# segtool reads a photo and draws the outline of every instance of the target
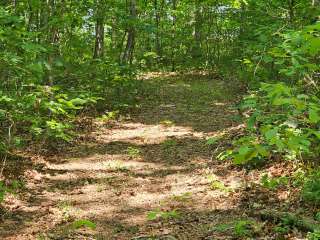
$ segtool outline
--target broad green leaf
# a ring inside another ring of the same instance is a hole
[[[219,139],[220,138],[214,137],[212,137],[208,139],[207,140],[206,144],[208,145],[212,145],[216,144]]]
[[[309,110],[309,119],[311,123],[318,123],[320,121],[320,117],[319,112],[317,109],[311,108]]]
[[[153,211],[149,211],[151,212],[148,212],[147,217],[148,220],[155,220],[158,216],[158,212]]]
[[[96,224],[89,220],[84,220],[80,219],[82,220],[77,220],[74,222],[73,222],[72,226],[74,229],[78,229],[83,227],[87,227],[93,230],[96,229]]]

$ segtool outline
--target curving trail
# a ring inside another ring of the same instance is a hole
[[[1,230],[5,239],[69,239],[227,239],[233,237],[232,233],[225,231],[216,231],[216,226],[244,216],[247,195],[242,191],[246,180],[244,172],[216,159],[217,155],[239,131],[242,127],[236,119],[237,113],[231,107],[239,96],[239,90],[233,82],[228,83],[205,76],[197,75],[161,75],[148,77],[142,80],[142,93],[139,97],[140,106],[125,119],[106,123],[95,120],[93,131],[85,135],[82,142],[63,153],[45,160],[45,168],[37,172],[29,172],[28,192],[23,201],[12,201],[12,208],[15,215],[5,220]],[[86,219],[96,223],[96,229],[83,228],[75,230],[69,224],[78,219]],[[208,146],[206,142],[208,137],[220,138],[215,144]]]

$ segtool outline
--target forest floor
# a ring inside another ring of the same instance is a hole
[[[77,143],[51,156],[33,156],[33,168],[26,166],[24,173],[25,179],[24,190],[18,196],[10,195],[5,202],[6,210],[3,214],[0,229],[0,239],[159,239],[278,239],[271,230],[275,226],[260,218],[258,212],[264,209],[291,209],[290,201],[287,190],[269,191],[261,187],[258,183],[262,173],[270,172],[282,174],[285,169],[282,164],[275,164],[251,171],[233,166],[230,162],[218,160],[217,156],[222,150],[227,148],[232,140],[241,133],[243,126],[239,120],[238,112],[233,108],[234,103],[239,100],[241,93],[236,82],[228,82],[200,75],[154,75],[143,78],[143,93],[139,98],[139,106],[127,116],[114,121],[90,120],[91,131],[86,131]],[[77,228],[74,223],[79,220],[89,220],[97,226]],[[206,140],[213,136],[217,141],[209,145]],[[295,239],[287,235],[285,239]]]

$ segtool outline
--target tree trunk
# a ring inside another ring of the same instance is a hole
[[[172,19],[172,37],[171,42],[172,40],[171,48],[172,46],[171,57],[171,69],[173,73],[176,69],[175,68],[175,48],[176,28],[176,16],[175,12],[177,7],[177,0],[172,0],[172,7],[174,14],[173,12]]]
[[[17,12],[17,0],[13,0],[12,5],[13,3],[14,10],[15,15]]]
[[[96,11],[96,16],[95,35],[95,45],[93,58],[102,58],[104,55],[104,13],[103,11],[104,7],[102,2],[98,0],[97,0],[96,5],[97,10]]]
[[[288,1],[288,5],[289,19],[290,24],[293,24],[294,22],[294,14],[295,16],[294,12],[294,8],[295,2],[294,0],[286,0]]]
[[[192,56],[194,59],[198,59],[202,55],[201,50],[201,32],[202,22],[201,9],[200,2],[199,0],[195,0],[195,4],[194,23],[194,30],[193,34],[194,40],[194,44],[192,47]]]
[[[155,45],[157,55],[161,58],[162,52],[160,40],[160,26],[161,16],[158,3],[158,0],[154,0],[154,8],[155,14],[156,28]]]
[[[128,63],[132,64],[133,58],[134,49],[135,45],[135,33],[136,35],[135,28],[135,22],[137,13],[136,12],[136,0],[130,0],[130,4],[129,8],[131,23],[130,21],[129,26],[127,30],[127,41],[125,49],[122,56],[121,61],[122,64],[126,64]]]

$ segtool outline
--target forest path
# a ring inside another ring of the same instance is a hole
[[[235,84],[200,75],[162,75],[148,77],[142,81],[143,94],[139,98],[139,107],[126,119],[107,123],[96,120],[94,130],[85,137],[85,141],[69,150],[67,154],[50,159],[42,173],[35,174],[34,180],[29,182],[27,187],[30,191],[29,199],[23,203],[19,203],[20,219],[18,224],[13,220],[6,223],[8,239],[32,239],[37,236],[41,239],[228,239],[228,233],[214,230],[215,226],[235,219],[243,214],[240,206],[242,201],[240,188],[245,180],[244,173],[215,158],[233,134],[237,134],[241,127],[236,120],[237,112],[231,108],[240,93]],[[69,224],[80,219],[90,220],[96,224],[96,229],[82,228],[75,230]],[[213,146],[206,144],[208,137],[220,138]]]

